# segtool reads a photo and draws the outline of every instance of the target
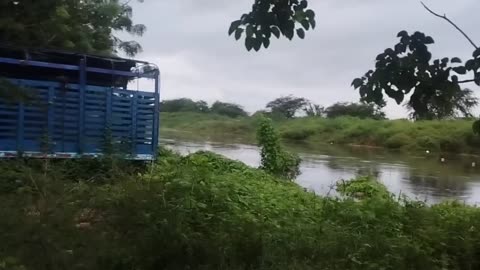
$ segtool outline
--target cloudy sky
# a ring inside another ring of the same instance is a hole
[[[162,72],[162,99],[186,97],[205,100],[210,103],[219,100],[241,104],[250,112],[263,108],[270,101],[280,96],[291,94],[306,98],[325,106],[341,101],[358,101],[359,95],[350,85],[351,81],[373,67],[376,54],[397,43],[396,34],[401,30],[414,31],[419,30],[434,37],[436,43],[431,49],[435,57],[456,56],[467,59],[473,49],[461,35],[445,22],[428,14],[417,0],[310,0],[310,6],[317,14],[317,29],[308,32],[305,40],[273,40],[269,49],[258,52],[247,52],[243,45],[226,34],[231,22],[250,9],[254,0],[145,0],[145,3],[134,3],[134,22],[145,24],[148,29],[145,36],[137,39],[144,46],[144,52],[137,57],[157,64]],[[480,0],[424,0],[431,8],[447,15],[480,43],[480,34],[477,30],[480,20],[477,16],[480,6]],[[390,102],[386,109],[387,115],[392,118],[406,117],[403,107]]]

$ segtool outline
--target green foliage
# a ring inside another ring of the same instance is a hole
[[[385,113],[378,108],[378,107],[373,104],[357,103],[337,103],[325,109],[325,113],[328,118],[334,118],[338,117],[347,116],[362,118],[368,118],[380,120],[381,119],[385,119]]]
[[[272,114],[277,114],[282,115],[286,118],[293,118],[298,111],[305,107],[309,103],[306,99],[302,98],[298,98],[293,96],[287,96],[285,97],[281,97],[274,100],[268,103],[266,107],[267,108],[271,110]]]
[[[386,188],[386,187],[374,179],[368,176],[360,177],[356,179],[349,181],[341,181],[337,182],[336,187],[337,192],[342,195],[349,197],[360,199],[369,198],[387,198],[391,196],[390,192]]]
[[[248,113],[239,105],[231,103],[228,103],[217,101],[211,106],[210,112],[218,114],[223,115],[234,118],[239,117],[243,117],[248,116]]]
[[[0,270],[26,270],[26,268],[24,266],[18,265],[16,259],[11,257],[3,258],[0,257]]]
[[[384,95],[394,99],[399,105],[403,102],[406,96],[410,94],[410,98],[406,105],[412,112],[410,116],[414,119],[440,119],[459,116],[471,116],[471,109],[477,105],[478,101],[470,90],[461,88],[458,75],[465,75],[467,70],[478,70],[473,62],[468,62],[468,67],[461,66],[461,59],[456,57],[451,59],[447,58],[432,60],[432,56],[427,47],[435,42],[433,38],[420,32],[409,35],[405,30],[397,34],[400,42],[377,56],[375,70],[370,70],[363,76],[354,80],[351,85],[358,90],[363,101],[372,102],[381,106],[385,105]]]
[[[300,173],[299,167],[301,160],[298,155],[285,151],[280,144],[278,135],[272,124],[272,120],[264,117],[259,120],[259,126],[257,132],[257,139],[258,143],[261,148],[261,166],[260,168],[273,175],[281,177],[290,180],[294,180]]]
[[[278,118],[273,121],[273,125],[279,130],[279,136],[284,139],[305,141],[314,144],[321,143],[347,144],[372,146],[389,148],[415,152],[423,152],[427,150],[434,152],[443,151],[459,153],[479,154],[480,138],[472,129],[473,120],[464,119],[452,120],[418,121],[414,122],[406,120],[385,120],[363,119],[348,117],[329,118],[313,117],[290,119]],[[244,138],[244,142],[255,143],[255,122],[262,118],[262,114],[252,117],[234,119],[213,115],[180,113],[178,114],[162,114],[162,128],[166,130],[173,129],[203,136],[216,136],[223,134],[230,137],[234,136]]]
[[[321,106],[316,104],[312,104],[310,101],[309,104],[307,104],[303,110],[308,117],[323,117],[325,113],[325,108]]]
[[[0,269],[29,270],[74,269],[110,270],[137,269],[147,270],[162,269],[240,269],[263,270],[286,269],[349,269],[353,270],[400,269],[462,270],[479,269],[480,260],[476,253],[480,247],[480,209],[453,202],[430,206],[418,202],[395,198],[381,184],[370,178],[362,178],[337,184],[337,189],[343,196],[339,198],[325,198],[305,191],[294,183],[278,179],[265,172],[208,152],[202,152],[182,157],[165,149],[160,149],[161,157],[153,167],[141,169],[141,173],[122,172],[122,167],[117,169],[125,178],[105,184],[91,183],[84,180],[74,181],[67,169],[55,163],[48,169],[40,162],[16,164],[25,170],[15,172],[19,178],[28,180],[15,190],[0,194],[0,230],[7,233],[0,234]],[[87,177],[91,167],[75,164]],[[16,166],[1,167],[2,174],[11,175],[10,169]]]
[[[211,111],[210,110],[210,109],[205,101],[202,100],[198,101],[194,101],[190,99],[186,98],[182,98],[178,99],[168,100],[161,101],[160,106],[160,111],[163,112],[202,112],[202,113]]]
[[[245,34],[245,46],[249,52],[251,50],[259,51],[262,46],[268,49],[272,35],[278,38],[282,35],[291,40],[296,35],[301,39],[305,38],[305,30],[314,29],[316,25],[314,10],[308,9],[308,0],[254,0],[251,12],[242,15],[240,19],[232,22],[228,32],[229,35],[234,35],[237,41]]]
[[[398,133],[400,134],[395,134],[387,139],[385,142],[385,146],[388,148],[394,149],[398,149],[407,146],[409,143],[410,137],[403,133]]]
[[[305,140],[309,138],[315,134],[315,130],[308,127],[303,127],[305,128],[302,128],[287,130],[281,133],[281,137],[286,139],[293,140]]]
[[[81,1],[73,0],[48,0],[36,1],[14,0],[0,1],[0,42],[22,47],[34,47],[64,49],[88,53],[112,54],[120,50],[124,51],[127,55],[132,56],[141,51],[141,47],[136,41],[123,41],[113,34],[117,31],[124,31],[134,35],[142,35],[147,28],[143,25],[137,25],[132,22],[132,8],[127,3],[116,0],[101,1],[95,0],[85,0]]]

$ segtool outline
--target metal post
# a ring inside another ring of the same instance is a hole
[[[17,152],[19,155],[24,152],[24,106],[23,102],[19,102],[18,105],[17,125],[17,147]]]
[[[79,82],[79,107],[78,130],[78,153],[82,154],[83,153],[84,143],[84,125],[85,111],[84,113],[85,105],[85,97],[87,81],[86,64],[86,59],[84,58],[80,60],[79,71],[79,77],[80,75]]]
[[[49,153],[53,151],[54,152],[55,152],[54,137],[55,136],[54,131],[54,100],[55,90],[53,86],[49,87],[48,96],[48,114],[47,118],[48,134],[48,147]]]
[[[159,70],[157,70],[155,76],[155,104],[154,109],[153,130],[152,134],[153,140],[152,148],[154,157],[156,157],[157,151],[158,153],[159,135],[160,113],[160,92],[161,74]]]
[[[131,152],[132,156],[136,156],[137,152],[136,150],[137,144],[137,117],[138,117],[137,113],[138,97],[137,92],[133,92],[132,94],[131,115],[131,125],[132,123],[131,132],[131,140],[130,138],[131,146]]]

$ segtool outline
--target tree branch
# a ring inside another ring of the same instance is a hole
[[[441,15],[433,11],[423,2],[421,2],[421,3],[428,12],[429,12],[435,16],[445,20],[451,24],[453,26],[469,41],[471,45],[477,49],[479,48],[467,34],[459,27],[452,21],[445,15],[447,14]]]
[[[458,81],[458,84],[466,83],[475,82],[475,80],[473,79],[469,80]]]

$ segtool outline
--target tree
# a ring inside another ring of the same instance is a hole
[[[179,98],[181,99],[166,100],[161,102],[160,105],[160,111],[163,112],[209,112],[209,108],[207,103],[204,101],[198,101],[196,102],[190,99],[186,98]]]
[[[245,46],[249,52],[251,50],[259,51],[261,47],[268,48],[270,44],[270,39],[273,34],[277,39],[282,35],[286,37],[291,41],[296,34],[302,40],[305,36],[305,30],[314,29],[316,25],[314,10],[308,9],[308,0],[254,0],[251,12],[242,15],[240,19],[232,22],[228,32],[230,35],[234,35],[237,41],[245,34]]]
[[[432,55],[427,47],[434,44],[434,39],[420,32],[409,35],[407,31],[400,31],[397,36],[401,40],[393,48],[389,48],[377,56],[375,70],[368,71],[364,76],[355,79],[352,83],[353,87],[359,90],[362,100],[375,103],[382,106],[385,104],[384,96],[392,98],[399,104],[403,102],[406,96],[411,95],[406,105],[413,111],[412,116],[416,119],[437,119],[454,116],[460,114],[466,116],[470,115],[470,109],[478,103],[472,96],[470,90],[462,90],[461,83],[474,82],[480,86],[480,49],[466,34],[445,15],[439,15],[424,5],[430,13],[447,21],[463,34],[474,47],[473,58],[463,64],[462,60],[457,57],[432,60]],[[460,80],[459,76],[471,74],[474,79]]]
[[[304,109],[303,109],[306,115],[310,117],[323,117],[323,116],[325,112],[325,108],[319,105],[311,103],[310,103],[306,105]]]
[[[134,41],[123,41],[113,34],[117,31],[125,31],[134,35],[142,35],[147,28],[143,25],[132,23],[132,8],[127,4],[131,1],[122,2],[118,0],[43,0],[39,1],[17,0],[2,0],[0,4],[0,42],[22,47],[36,47],[58,49],[65,49],[85,53],[112,54],[121,50],[131,57],[141,51],[141,45]]]
[[[287,118],[293,118],[297,112],[309,103],[306,99],[302,98],[298,98],[291,95],[289,96],[281,97],[276,99],[272,101],[267,104],[266,108],[270,109],[273,114],[280,114]]]
[[[381,111],[378,107],[373,104],[357,103],[337,103],[325,109],[325,113],[328,118],[334,118],[344,116],[348,116],[362,118],[368,118],[380,120],[381,119],[385,119],[385,113]]]
[[[248,116],[248,113],[239,105],[231,103],[226,103],[218,101],[216,101],[211,107],[210,111],[213,113],[220,114],[218,115],[223,115],[234,118],[239,117],[243,117]]]
[[[433,99],[427,102],[427,113],[421,117],[415,112],[408,102],[406,105],[407,108],[410,112],[410,117],[417,120],[422,119],[440,119],[462,117],[473,117],[471,111],[474,107],[478,105],[478,99],[474,95],[472,90],[468,89],[464,89],[459,91],[458,91],[449,99],[445,100],[444,97],[446,95],[435,96],[431,98]]]
[[[142,50],[141,45],[135,41],[122,41],[113,32],[124,31],[134,35],[143,35],[146,29],[144,25],[132,23],[132,17],[133,10],[129,4],[131,0],[43,0],[39,1],[25,0],[1,0],[0,5],[0,42],[23,47],[37,47],[57,49],[64,49],[86,53],[110,54],[124,51],[127,55],[133,56]],[[272,34],[278,38],[282,35],[291,40],[296,35],[303,39],[307,30],[315,28],[315,13],[309,8],[307,0],[254,0],[251,12],[242,15],[240,19],[232,22],[229,31],[230,35],[234,33],[237,40],[245,33],[245,45],[248,50],[254,49],[259,50],[262,44],[266,49],[269,45]]]

